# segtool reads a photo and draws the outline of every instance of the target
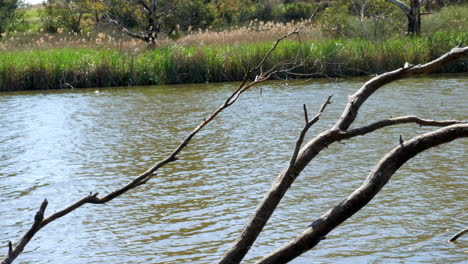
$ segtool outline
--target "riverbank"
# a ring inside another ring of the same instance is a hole
[[[0,91],[57,89],[122,86],[239,81],[250,67],[257,64],[271,46],[271,42],[259,42],[228,45],[175,45],[131,53],[108,48],[59,48],[34,50],[5,51],[0,54]],[[380,73],[400,67],[406,62],[416,64],[425,62],[435,58],[446,52],[468,38],[468,33],[448,32],[439,32],[421,37],[397,37],[382,41],[370,41],[361,39],[315,40],[304,41],[296,40],[288,40],[279,45],[265,65],[265,69],[277,64],[292,60],[301,61],[303,65],[295,70],[293,75],[277,77],[300,78],[321,77],[325,76],[336,77],[356,76]],[[468,72],[468,60],[463,60],[452,64],[444,68],[441,72]]]

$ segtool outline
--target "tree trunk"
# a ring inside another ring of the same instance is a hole
[[[397,0],[386,0],[389,2],[397,6],[404,12],[408,19],[408,23],[407,32],[408,35],[419,35],[421,31],[421,25],[420,20],[421,22],[420,16],[421,0],[410,0],[410,4],[409,8],[404,2]]]
[[[410,10],[408,14],[407,13],[408,23],[407,34],[410,35],[419,35],[421,32],[421,17],[420,10],[421,4],[419,0],[411,0],[410,5]]]

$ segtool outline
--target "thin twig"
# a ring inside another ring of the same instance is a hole
[[[243,80],[236,90],[229,96],[223,104],[216,109],[213,113],[190,132],[177,147],[177,148],[164,159],[155,164],[127,184],[113,191],[102,197],[98,197],[98,193],[92,193],[76,201],[70,205],[44,218],[45,210],[47,206],[47,199],[43,202],[35,217],[34,223],[13,249],[10,245],[8,254],[2,260],[2,264],[10,264],[24,249],[33,236],[42,228],[51,222],[56,220],[79,208],[85,204],[103,204],[133,189],[146,183],[156,174],[155,172],[166,165],[177,160],[180,153],[191,141],[193,137],[213,120],[224,110],[236,102],[240,95],[254,86],[266,81],[273,75],[291,70],[296,67],[285,64],[275,65],[266,72],[262,72],[254,81],[248,81],[255,72],[259,71],[267,59],[276,48],[279,43],[288,37],[297,33],[299,28],[279,38],[272,47],[262,59],[258,65],[247,72]]]
[[[320,117],[323,113],[327,105],[332,104],[331,99],[334,95],[332,93],[321,106],[318,112],[314,118],[313,119],[309,121],[307,112],[307,108],[305,104],[303,106],[305,119],[306,121],[305,125],[301,131],[300,135],[296,141],[295,147],[293,151],[292,157],[290,159],[290,163],[286,174],[292,174],[289,172],[295,169],[295,164],[297,157],[302,145],[303,141],[308,130],[318,121]]]

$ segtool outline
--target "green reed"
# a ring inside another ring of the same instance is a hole
[[[135,53],[121,52],[113,49],[71,48],[60,48],[36,50],[8,51],[0,52],[0,90],[22,90],[99,87],[214,82],[241,80],[248,69],[257,64],[270,48],[273,43],[263,42],[254,44],[244,43],[231,45],[167,46]],[[315,41],[306,41],[288,40],[281,43],[266,62],[265,69],[277,64],[286,62],[301,63],[294,71],[300,74],[314,74],[314,76],[353,76],[367,74],[375,74],[401,67],[406,61],[415,64],[429,61],[456,46],[463,40],[468,40],[468,32],[438,32],[433,34],[419,37],[397,37],[379,41],[370,41],[362,39],[334,39]],[[443,72],[467,72],[467,61],[462,61],[443,68]],[[297,75],[289,75],[291,79]],[[283,74],[278,77],[288,77]]]

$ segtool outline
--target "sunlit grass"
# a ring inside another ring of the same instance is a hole
[[[77,47],[16,50],[0,52],[0,90],[43,89],[52,89],[76,87],[91,87],[210,82],[231,81],[241,80],[248,69],[257,64],[272,44],[271,42],[259,42],[255,43],[240,43],[228,45],[173,45],[135,52],[127,52],[106,48],[83,48]],[[296,40],[288,40],[280,44],[265,66],[267,68],[275,64],[295,59],[303,62],[303,66],[296,69],[296,73],[307,74],[313,73],[323,76],[351,76],[378,73],[400,67],[406,62],[421,63],[437,57],[455,46],[463,39],[468,39],[468,33],[448,33],[440,32],[429,36],[415,37],[396,37],[384,41],[376,42],[359,39],[349,39],[334,40],[330,39],[302,41]],[[466,62],[451,65],[445,71],[458,72],[466,70]]]
[[[325,37],[318,22],[305,25],[303,21],[292,21],[287,23],[254,21],[244,26],[237,26],[216,31],[210,28],[206,30],[187,31],[178,39],[160,38],[156,47],[149,47],[146,43],[129,37],[116,30],[105,28],[89,32],[69,33],[60,28],[57,33],[33,32],[11,32],[0,37],[0,90],[41,89],[52,89],[76,87],[90,87],[212,82],[241,80],[250,67],[256,65],[278,37],[288,32],[297,26],[305,26],[299,34],[281,44],[266,63],[265,68],[291,60],[302,61],[302,66],[295,69],[296,73],[320,76],[350,76],[379,73],[400,67],[407,61],[414,64],[424,62],[439,56],[452,48],[462,41],[468,41],[467,5],[446,7],[431,15],[423,17],[423,34],[419,37],[406,37],[400,34],[384,34],[378,38],[367,39],[358,35],[351,38],[333,39]],[[448,65],[443,71],[458,72],[467,70],[466,62]],[[26,19],[38,19],[37,10],[26,13]]]

